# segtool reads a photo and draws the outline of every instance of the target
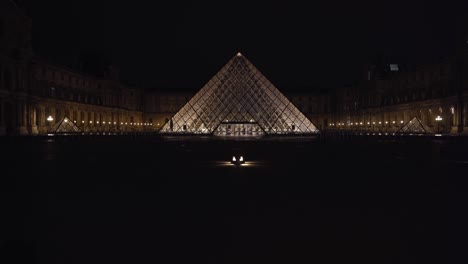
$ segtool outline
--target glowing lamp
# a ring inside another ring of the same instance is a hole
[[[231,162],[232,164],[239,165],[244,163],[245,162],[243,156],[238,156],[236,159],[236,156],[233,156]]]

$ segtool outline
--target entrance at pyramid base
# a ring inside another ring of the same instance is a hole
[[[238,136],[242,137],[257,136],[261,136],[265,134],[262,128],[255,122],[222,122],[217,128],[213,134],[217,136]]]

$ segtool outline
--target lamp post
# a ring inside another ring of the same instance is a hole
[[[51,124],[54,119],[53,118],[51,115],[49,115],[46,120],[48,121],[48,130],[47,128],[48,132],[50,132],[50,130]]]
[[[443,119],[441,116],[437,116],[435,119],[437,123],[437,132],[439,135],[440,127],[440,121],[444,120]]]

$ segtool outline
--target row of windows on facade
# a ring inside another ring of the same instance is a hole
[[[397,80],[394,81],[398,81],[406,83],[415,82],[427,82],[435,80],[439,80],[442,78],[447,77],[450,69],[448,65],[440,65],[438,66],[437,66],[413,73],[404,74],[400,74],[401,77],[395,79]]]
[[[57,71],[51,70],[47,70],[45,67],[41,69],[42,74],[38,76],[39,78],[37,79],[48,79],[52,81],[60,82],[61,81],[69,85],[80,85],[87,88],[95,88],[100,89],[101,85],[92,80],[78,77],[71,74],[64,73]]]
[[[397,69],[393,67],[392,71],[392,65],[390,65],[392,72],[398,72],[398,74],[393,76],[392,81],[398,82],[402,82],[407,84],[413,82],[425,82],[435,80],[439,80],[444,78],[448,76],[451,69],[450,65],[444,64],[440,64],[435,66],[429,67],[419,70],[412,72],[408,72],[402,73]],[[367,79],[370,80],[372,79],[372,71],[369,70],[367,74]]]
[[[82,103],[90,104],[103,105],[103,101],[101,96],[98,96],[68,91],[54,87],[50,87],[46,87],[43,91],[42,96],[45,96],[54,98],[58,98],[77,102]]]
[[[427,100],[444,97],[451,94],[450,91],[443,89],[438,90],[424,91],[418,92],[413,92],[409,95],[395,96],[385,96],[380,99],[374,98],[370,98],[367,100],[361,98],[357,101],[354,101],[352,106],[347,104],[343,104],[343,110],[348,111],[353,110],[357,110],[369,107],[376,106],[388,106],[396,104],[405,103],[415,101],[423,100]],[[378,105],[375,103],[380,102]]]

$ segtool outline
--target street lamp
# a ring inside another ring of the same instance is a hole
[[[52,121],[54,120],[52,116],[50,115],[49,115],[46,120],[48,121],[48,129],[47,127],[48,132],[49,132],[51,128],[50,129]]]
[[[437,133],[439,133],[440,129],[440,121],[444,120],[443,119],[441,116],[437,116],[435,119],[437,123]]]

